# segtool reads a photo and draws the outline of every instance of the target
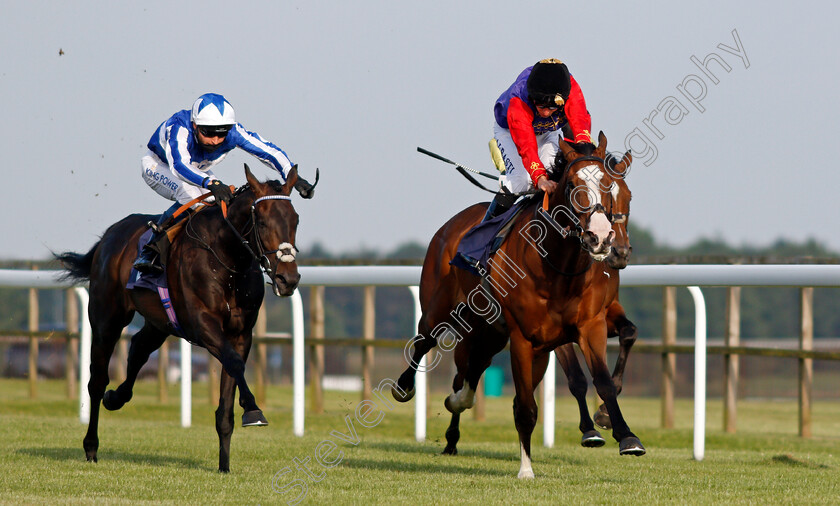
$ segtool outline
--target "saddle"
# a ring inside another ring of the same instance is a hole
[[[487,273],[487,263],[489,259],[499,248],[507,237],[514,219],[524,208],[531,199],[523,198],[509,210],[490,220],[481,223],[472,228],[460,241],[457,252],[450,265],[463,269],[477,276],[482,277]],[[490,139],[489,144],[490,155],[495,168],[503,175],[506,173],[505,164],[497,143],[495,139]]]
[[[487,265],[490,258],[504,242],[510,231],[515,218],[525,209],[534,197],[533,196],[521,199],[508,210],[500,215],[476,225],[466,233],[459,243],[455,257],[450,261],[450,265],[463,269],[477,276],[482,277],[487,274]]]

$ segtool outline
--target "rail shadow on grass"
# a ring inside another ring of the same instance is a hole
[[[187,457],[175,457],[166,455],[144,454],[115,451],[100,452],[100,458],[105,461],[120,461],[133,464],[163,467],[175,467],[213,471],[218,471],[215,467],[208,466],[203,461]],[[54,447],[48,448],[38,447],[36,448],[21,448],[15,453],[36,457],[43,457],[58,461],[76,461],[86,464],[84,451],[80,448],[60,448]]]
[[[482,458],[519,463],[520,459],[518,446],[511,446],[509,451],[503,450],[495,450],[462,444],[458,447],[458,455],[453,456],[441,454],[445,446],[445,442],[424,444],[407,442],[368,442],[364,446],[384,451],[390,454],[396,452],[410,454],[429,455],[443,459],[451,459],[451,463],[456,463],[460,460],[466,458]],[[559,455],[551,455],[550,457],[542,456],[542,458],[550,458],[553,462],[558,461],[568,465],[579,466],[588,465],[582,459],[571,456]]]
[[[348,457],[342,461],[341,466],[346,468],[392,472],[447,474],[471,476],[475,475],[476,469],[472,461],[462,460],[463,465],[457,465],[457,457],[450,459],[449,457],[437,459],[431,462],[410,462],[387,460],[378,460],[363,458],[354,458]],[[506,478],[512,474],[509,470],[485,468],[480,472],[484,475],[492,475]]]

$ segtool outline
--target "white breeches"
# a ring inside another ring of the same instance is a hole
[[[169,200],[184,204],[210,191],[186,181],[172,171],[166,162],[160,160],[158,156],[149,150],[141,159],[142,176],[144,181],[161,196]],[[207,176],[213,176],[212,171],[207,171]]]
[[[494,123],[494,136],[505,164],[506,174],[499,178],[500,186],[504,186],[513,193],[517,193],[529,190],[534,187],[529,173],[525,168],[509,130]],[[543,164],[550,173],[553,169],[554,161],[559,148],[558,140],[563,131],[557,130],[536,136],[539,157]]]

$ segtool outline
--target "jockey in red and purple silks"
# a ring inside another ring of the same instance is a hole
[[[522,71],[515,81],[497,100],[494,107],[494,137],[505,165],[505,175],[500,177],[500,184],[513,193],[519,193],[535,187],[543,191],[552,192],[557,184],[547,179],[547,170],[552,168],[558,149],[558,140],[561,134],[584,146],[591,146],[591,121],[582,91],[564,63],[555,59],[545,59]],[[485,220],[499,215],[512,205],[515,198],[501,194],[491,204]]]

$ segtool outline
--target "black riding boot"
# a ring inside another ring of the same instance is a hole
[[[482,221],[482,222],[490,220],[502,214],[510,209],[516,201],[518,197],[514,195],[503,193],[497,193],[493,200],[490,204]]]
[[[176,202],[153,223],[150,220],[149,225],[154,232],[152,236],[141,251],[133,266],[137,271],[146,274],[159,274],[163,272],[162,260],[168,251],[169,240],[165,230],[173,223],[167,223],[180,205]]]

